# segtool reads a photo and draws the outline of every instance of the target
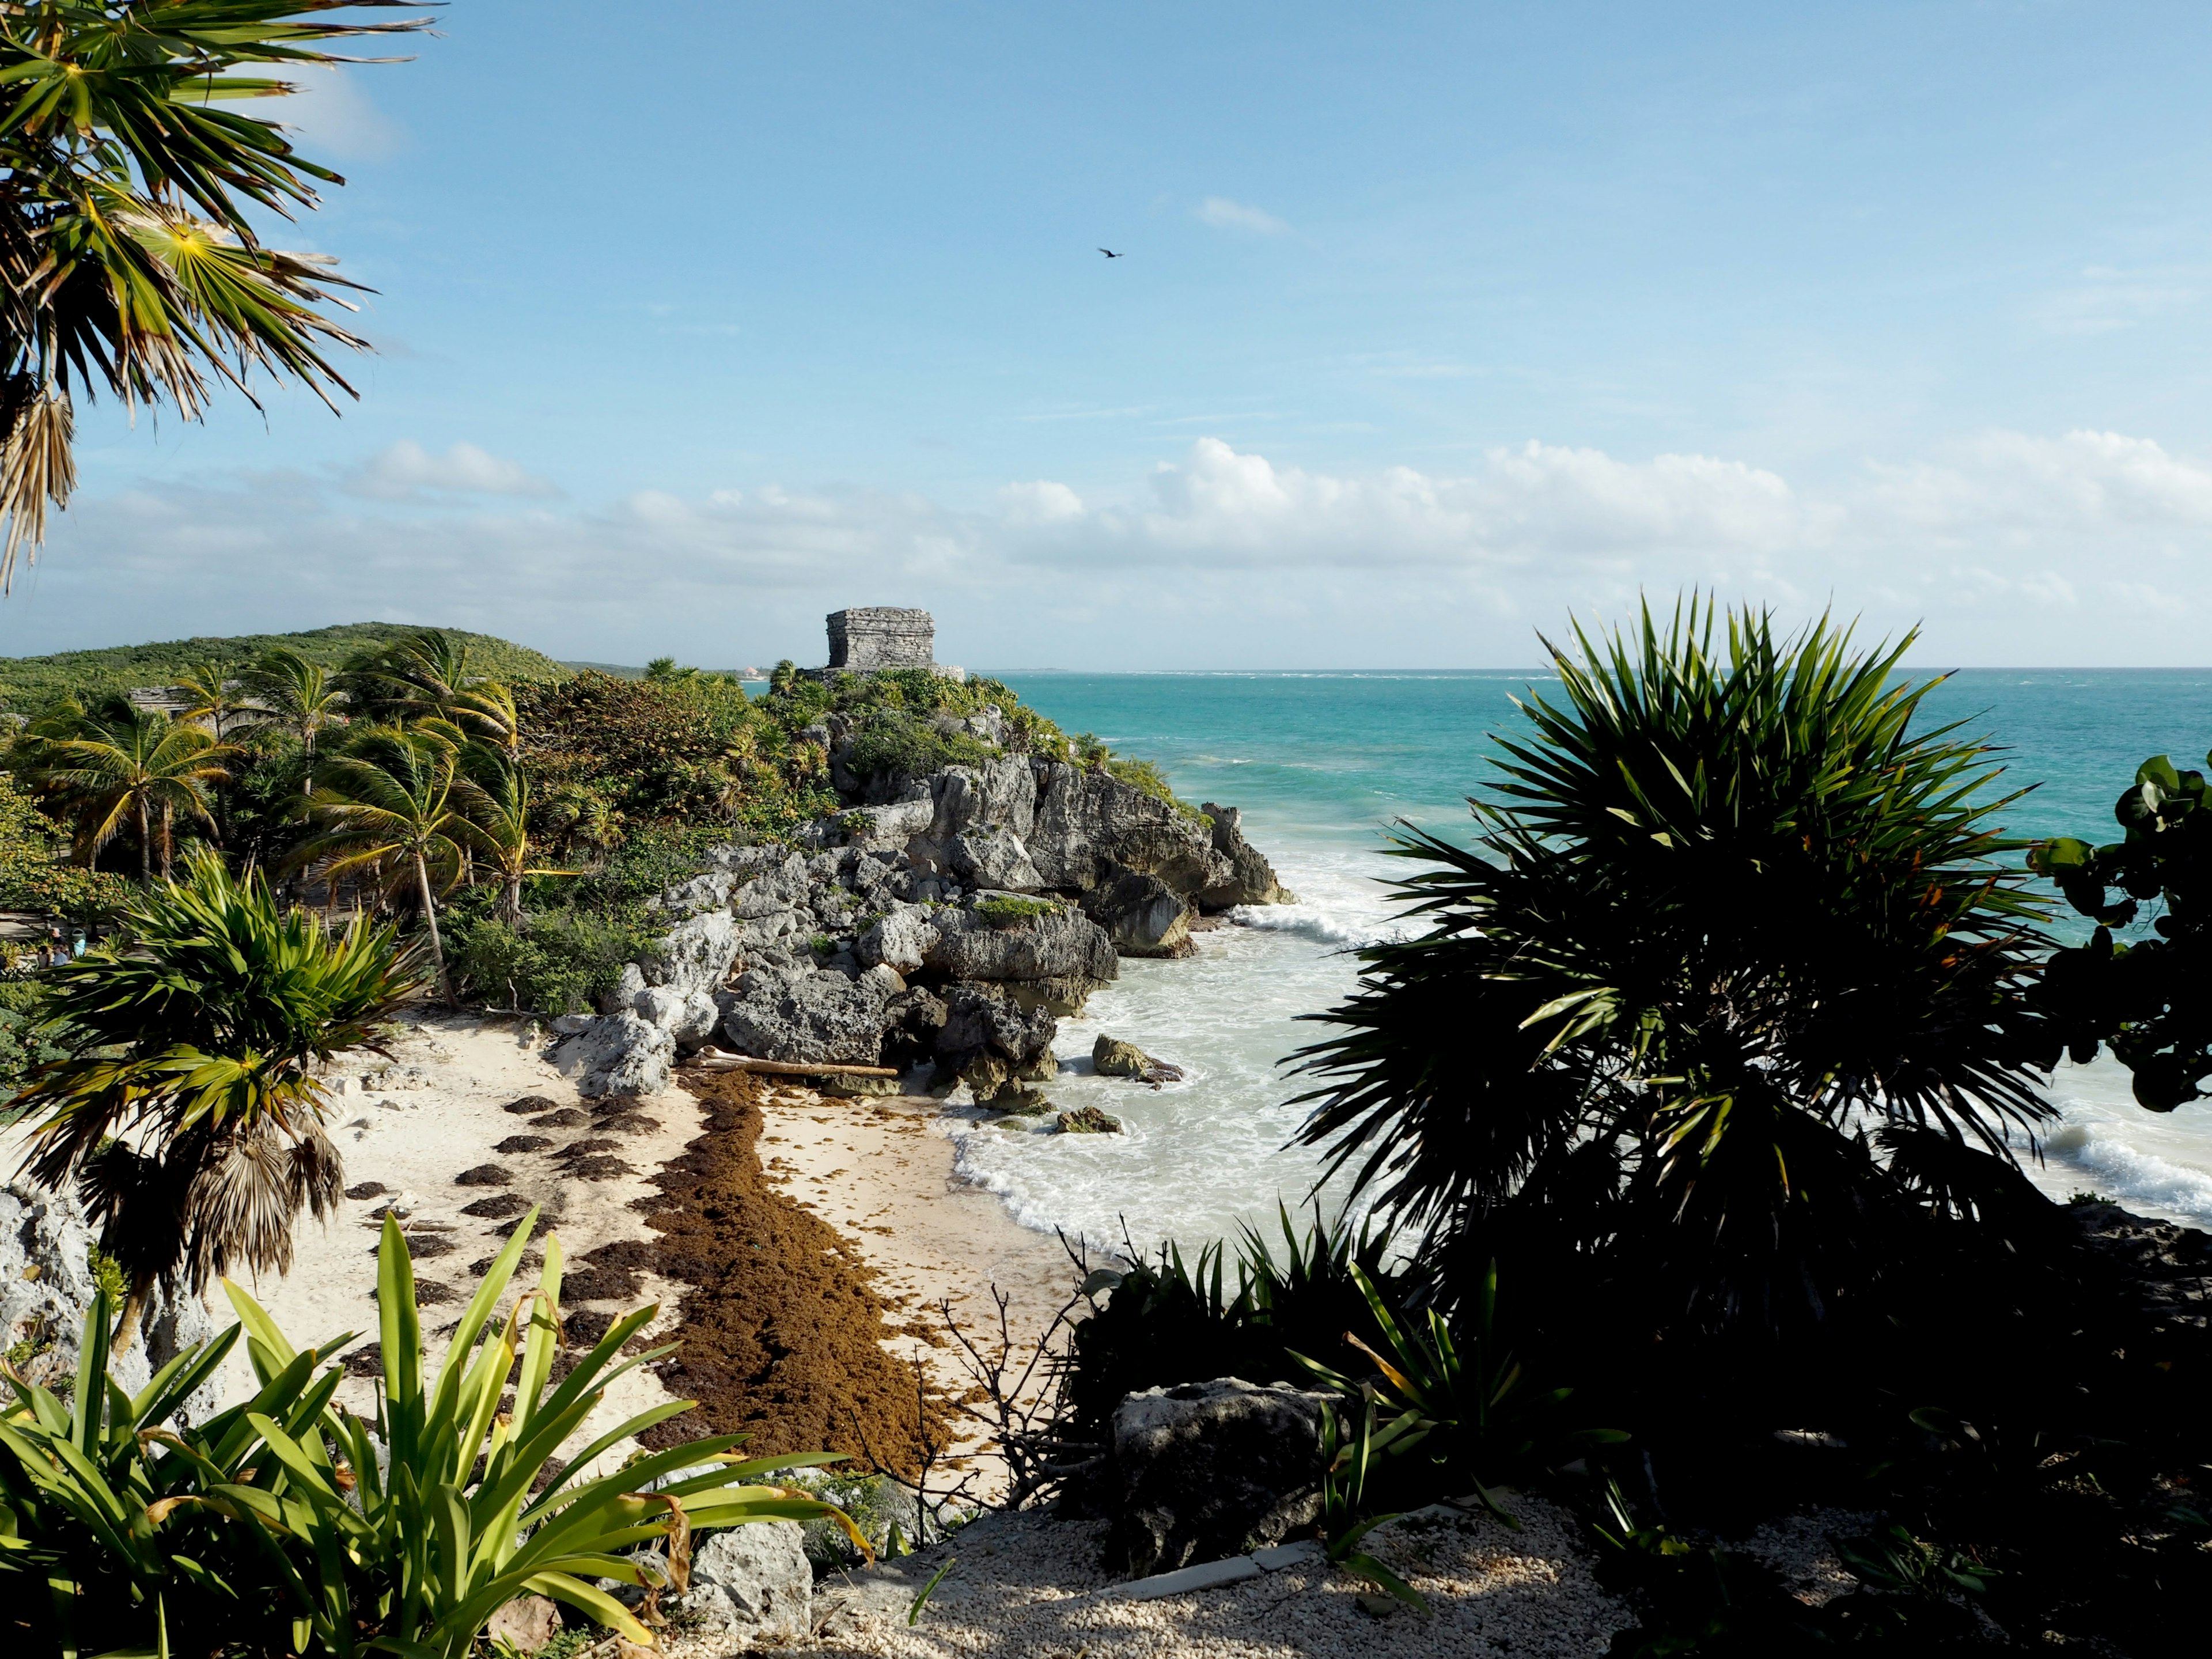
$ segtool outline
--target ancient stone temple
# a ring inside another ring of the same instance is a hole
[[[889,607],[854,607],[830,614],[827,619],[829,659],[825,673],[842,672],[868,672],[890,669],[923,668],[955,678],[965,678],[962,670],[937,664],[933,659],[933,621],[929,611]]]

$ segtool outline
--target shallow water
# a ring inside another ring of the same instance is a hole
[[[1063,1021],[1058,1052],[1074,1068],[1050,1089],[1062,1109],[1094,1103],[1125,1121],[1125,1136],[1060,1136],[970,1127],[958,1131],[958,1168],[1002,1197],[1024,1224],[1109,1239],[1200,1241],[1234,1235],[1240,1222],[1273,1228],[1276,1203],[1303,1204],[1322,1171],[1316,1152],[1287,1146],[1303,1115],[1283,1060],[1323,1032],[1298,1018],[1327,1008],[1352,988],[1351,948],[1396,926],[1382,884],[1395,863],[1381,854],[1386,826],[1401,817],[1456,840],[1468,831],[1464,795],[1482,785],[1488,733],[1518,721],[1511,699],[1547,687],[1530,673],[1285,673],[1006,676],[1019,695],[1070,730],[1091,730],[1120,751],[1159,761],[1182,796],[1243,807],[1246,830],[1302,902],[1241,913],[1243,925],[1201,933],[1196,957],[1181,963],[1126,962],[1120,981],[1095,996],[1083,1020]],[[2002,821],[2017,834],[2117,837],[2110,807],[2143,757],[2166,751],[2187,766],[2212,742],[2212,672],[1963,672],[1930,697],[1929,712],[2009,746],[2005,788],[2039,786],[2006,810]],[[2086,1067],[2062,1066],[2051,1092],[2063,1115],[2029,1175],[2056,1197],[2092,1189],[2145,1212],[2212,1226],[2212,1103],[2158,1116],[2133,1105],[2124,1070],[2103,1058]],[[1187,1079],[1158,1091],[1086,1074],[1091,1042],[1103,1030],[1185,1067]]]

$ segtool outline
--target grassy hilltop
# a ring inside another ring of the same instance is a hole
[[[337,625],[303,632],[187,639],[21,658],[0,658],[0,707],[20,713],[34,713],[65,694],[79,696],[169,683],[189,665],[213,661],[244,664],[274,646],[289,646],[315,663],[335,668],[358,652],[369,651],[420,631],[418,624],[372,622]],[[565,665],[533,649],[494,636],[448,629],[442,631],[468,645],[471,668],[501,681],[556,679],[568,672]]]

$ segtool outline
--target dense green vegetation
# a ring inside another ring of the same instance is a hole
[[[64,696],[88,704],[107,692],[174,684],[195,667],[210,662],[229,666],[234,672],[280,648],[291,650],[307,662],[332,670],[423,631],[415,625],[364,622],[289,634],[210,636],[22,658],[0,658],[0,709],[34,717]],[[467,648],[477,672],[504,683],[558,679],[569,672],[550,656],[493,636],[447,629],[442,635]]]
[[[640,1644],[653,1639],[640,1616],[599,1585],[679,1583],[690,1538],[717,1528],[779,1520],[851,1524],[832,1504],[766,1480],[790,1470],[843,1461],[821,1453],[738,1462],[738,1435],[705,1438],[633,1458],[617,1475],[587,1478],[600,1451],[690,1408],[662,1404],[614,1427],[572,1462],[555,1456],[619,1376],[672,1351],[624,1352],[655,1310],[629,1313],[580,1357],[559,1353],[562,1257],[556,1236],[543,1240],[544,1265],[504,1317],[496,1310],[535,1231],[531,1211],[489,1267],[434,1368],[427,1365],[411,1261],[398,1222],[386,1218],[379,1248],[379,1394],[372,1419],[335,1407],[340,1340],[300,1351],[241,1288],[225,1286],[240,1322],[171,1361],[136,1398],[105,1382],[113,1304],[103,1294],[88,1314],[75,1389],[57,1394],[8,1372],[10,1401],[0,1415],[0,1508],[8,1525],[0,1560],[0,1628],[22,1653],[170,1654],[264,1659],[309,1652],[349,1659],[375,1652],[465,1659],[493,1612],[526,1592],[551,1596]],[[192,1424],[171,1419],[242,1342],[261,1389],[253,1399]]]

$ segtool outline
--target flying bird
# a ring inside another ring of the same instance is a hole
[[[1109,259],[1125,257],[1125,255],[1106,248],[1101,247],[1097,250]]]

